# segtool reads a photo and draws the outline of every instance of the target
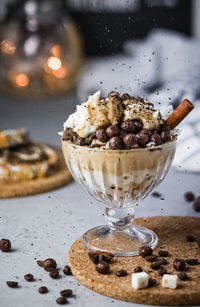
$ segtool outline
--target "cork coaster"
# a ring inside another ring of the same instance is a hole
[[[39,178],[32,180],[23,181],[10,183],[1,183],[0,186],[0,198],[11,198],[25,196],[42,193],[45,192],[58,188],[68,183],[72,180],[72,177],[68,169],[64,160],[63,155],[61,150],[55,149],[57,153],[58,157],[58,164],[57,162],[56,168],[52,175],[43,178]]]
[[[103,275],[96,272],[95,266],[89,258],[86,250],[83,246],[80,238],[71,246],[69,253],[69,262],[74,276],[85,286],[99,293],[113,298],[136,303],[151,305],[169,305],[173,306],[184,305],[200,305],[200,264],[193,266],[188,266],[187,273],[190,279],[187,281],[178,280],[178,286],[176,290],[161,288],[161,281],[162,277],[155,271],[150,268],[151,263],[139,256],[131,257],[114,257],[110,265],[111,271],[109,275]],[[173,261],[176,257],[183,258],[197,258],[200,263],[200,249],[196,242],[187,242],[185,236],[189,234],[200,240],[200,218],[186,217],[176,217],[171,216],[167,217],[157,217],[136,219],[135,224],[148,227],[157,233],[160,242],[154,251],[156,255],[159,249],[169,250],[170,256],[165,258],[169,263],[165,266],[169,274],[179,274],[172,266]],[[139,290],[135,290],[131,285],[131,274],[136,266],[142,266],[143,270],[147,272],[150,278],[154,278],[157,282],[157,286]],[[116,277],[115,272],[120,269],[126,269],[129,274],[125,277]]]

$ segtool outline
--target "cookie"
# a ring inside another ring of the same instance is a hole
[[[0,131],[0,149],[8,148],[13,147],[19,145],[26,144],[28,141],[28,134],[27,130],[23,128],[18,128],[20,129],[11,129]]]
[[[15,182],[46,177],[51,173],[52,169],[57,162],[58,157],[56,151],[52,148],[48,146],[43,144],[30,143],[25,145],[15,146],[14,148],[6,149],[0,151],[0,183],[4,182],[10,184],[11,182]]]
[[[52,172],[49,176],[41,178],[34,179],[28,180],[24,180],[17,182],[5,183],[7,182],[1,182],[0,187],[0,198],[9,198],[25,196],[42,193],[45,192],[53,190],[62,186],[68,183],[72,180],[72,177],[67,167],[63,157],[62,151],[58,149],[54,149],[55,152],[58,160],[57,161]]]
[[[188,264],[187,274],[190,280],[184,280],[178,279],[178,288],[174,290],[161,287],[161,282],[162,278],[157,271],[150,268],[151,263],[140,256],[128,257],[114,257],[110,264],[110,274],[104,275],[100,274],[95,270],[95,266],[88,256],[88,251],[82,244],[82,240],[78,239],[71,247],[69,254],[69,262],[73,275],[85,286],[101,294],[114,298],[134,303],[152,305],[168,305],[172,306],[187,305],[200,305],[200,293],[199,289],[200,279],[200,264],[193,266]],[[197,258],[200,263],[200,249],[196,242],[187,242],[185,238],[187,234],[192,234],[196,239],[200,238],[200,218],[186,217],[176,217],[170,216],[168,217],[156,217],[135,219],[135,224],[148,227],[157,233],[159,240],[158,246],[154,249],[153,253],[158,255],[158,250],[167,250],[170,255],[166,258],[169,263],[164,266],[169,274],[180,274],[173,268],[173,262],[175,258]],[[140,290],[135,290],[131,285],[131,275],[137,266],[142,266],[143,271],[147,272],[150,278],[157,280],[157,285]],[[114,274],[121,269],[127,270],[128,275],[120,278]]]

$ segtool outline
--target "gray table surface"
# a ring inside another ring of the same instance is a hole
[[[55,258],[60,268],[67,264],[67,254],[71,244],[89,228],[103,223],[103,207],[84,192],[75,182],[57,190],[39,195],[15,199],[0,200],[0,237],[9,238],[12,242],[13,248],[11,253],[0,253],[0,307],[11,307],[56,306],[55,300],[59,295],[61,289],[72,288],[76,297],[70,299],[70,305],[75,306],[96,306],[103,307],[114,306],[118,307],[127,306],[141,306],[143,305],[132,304],[112,299],[95,293],[79,284],[73,276],[63,276],[57,280],[51,280],[47,273],[37,266],[36,259]],[[54,145],[59,145],[60,141],[56,131],[62,130],[62,124],[77,102],[75,95],[72,94],[61,99],[46,101],[25,101],[1,97],[0,104],[0,128],[27,127],[30,131],[31,135],[34,140],[42,141]],[[137,207],[136,213],[137,217],[147,216],[164,215],[200,216],[192,209],[192,205],[184,201],[183,195],[185,191],[192,190],[198,195],[199,191],[199,175],[189,174],[185,172],[178,172],[172,168],[163,183],[159,186],[158,190],[163,195],[164,201],[150,196]],[[18,280],[20,285],[20,289],[9,289],[6,284],[6,280]],[[29,283],[23,280],[23,275],[30,272],[35,275],[36,281]],[[49,293],[44,295],[39,294],[36,289],[45,284],[49,289]]]

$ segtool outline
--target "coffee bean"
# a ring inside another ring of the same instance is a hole
[[[37,260],[37,264],[42,267],[43,267],[44,261],[40,260]]]
[[[167,274],[167,271],[165,267],[160,267],[159,271],[158,269],[158,273],[160,276],[164,276],[162,275]]]
[[[141,131],[143,127],[143,124],[141,120],[139,119],[134,119],[133,122],[135,126],[135,132],[137,133]]]
[[[108,96],[109,98],[114,97],[119,97],[119,93],[115,91],[110,91],[112,92],[109,92]]]
[[[142,267],[140,266],[138,266],[134,268],[134,273],[138,273],[143,271]]]
[[[91,259],[94,264],[97,264],[99,261],[99,253],[97,252],[88,252],[88,255],[90,259]]]
[[[59,273],[58,269],[55,269],[49,273],[49,276],[54,279],[58,278],[59,277]]]
[[[116,137],[113,137],[110,139],[108,144],[110,149],[113,150],[120,150],[122,147],[122,143],[120,137],[114,136]]]
[[[143,257],[150,256],[151,256],[153,251],[152,248],[146,245],[139,248],[139,255]]]
[[[159,270],[161,266],[162,265],[160,261],[158,261],[153,263],[149,266],[154,270]]]
[[[165,250],[159,250],[158,253],[159,256],[162,257],[168,257],[169,256],[169,252]]]
[[[153,287],[157,285],[157,281],[155,279],[149,278],[148,288],[149,287]]]
[[[141,130],[140,133],[141,134],[146,134],[150,139],[150,137],[152,134],[151,130],[146,128],[145,128]]]
[[[62,296],[63,297],[60,297],[56,299],[56,303],[62,305],[69,303],[68,302],[66,298]]]
[[[157,255],[153,255],[145,257],[145,261],[146,260],[149,262],[153,262],[157,261]]]
[[[169,133],[170,132],[170,128],[168,124],[164,123],[165,124],[161,124],[159,128],[160,132],[165,131]]]
[[[200,197],[198,197],[195,202],[194,201],[193,207],[195,211],[200,212]]]
[[[154,133],[154,135],[153,133],[150,139],[152,143],[153,141],[157,147],[158,146],[162,144],[163,143],[161,137],[158,133]]]
[[[186,264],[191,265],[197,265],[198,263],[198,259],[194,258],[189,258],[184,260]]]
[[[120,269],[122,270],[118,270],[116,273],[116,276],[119,277],[124,277],[128,275],[127,271],[123,269]]]
[[[194,236],[190,235],[186,235],[185,239],[186,237],[186,241],[190,242],[194,242],[195,240]]]
[[[184,281],[189,279],[187,274],[184,272],[180,272],[178,275],[179,278]]]
[[[137,138],[137,142],[140,147],[144,147],[148,144],[149,140],[149,138],[147,134],[142,133],[138,133],[136,136]]]
[[[44,269],[49,272],[54,270],[57,266],[57,264],[55,260],[51,258],[47,258],[49,259],[44,260],[43,265]]]
[[[111,253],[107,252],[102,252],[104,253],[99,253],[99,262],[104,261],[109,263],[113,258],[115,256]]]
[[[110,267],[108,263],[104,261],[99,262],[96,266],[96,271],[101,274],[108,274],[110,269]]]
[[[165,265],[168,264],[168,261],[165,259],[161,259],[158,261],[161,265]]]
[[[189,191],[190,192],[186,192],[184,195],[184,198],[189,202],[193,201],[195,198],[194,193]]]
[[[178,270],[176,271],[181,271],[185,269],[185,261],[181,259],[176,258],[174,261],[173,265],[174,269]]]
[[[8,281],[6,282],[9,287],[12,288],[17,288],[18,286],[18,282],[12,281]]]
[[[106,130],[106,132],[109,138],[111,138],[115,136],[119,136],[120,132],[120,130],[118,126],[119,125],[113,125],[109,126]]]
[[[24,279],[29,282],[32,281],[33,281],[34,276],[33,275],[29,273],[29,274],[24,275]]]
[[[67,265],[66,265],[63,270],[63,273],[66,275],[72,275],[72,273],[71,268]]]
[[[122,96],[123,99],[130,99],[131,97],[128,93],[124,93]]]
[[[71,297],[73,293],[74,292],[70,289],[67,289],[60,291],[60,295],[66,297]]]
[[[135,134],[131,133],[128,134],[127,133],[125,137],[124,135],[123,141],[126,147],[126,148],[130,148],[134,147],[137,143],[137,138]]]
[[[11,247],[11,243],[10,240],[6,239],[1,239],[0,242],[0,249],[2,252],[6,252],[10,251]]]
[[[121,129],[126,132],[129,133],[135,133],[136,131],[136,127],[133,121],[129,119],[124,121],[121,123]]]
[[[169,132],[165,131],[162,131],[160,135],[161,138],[163,142],[167,142],[169,140],[170,136]]]
[[[107,142],[108,138],[106,131],[106,129],[102,128],[103,129],[98,129],[96,132],[96,136],[99,141],[103,142]]]
[[[38,291],[39,293],[44,294],[48,292],[48,290],[46,286],[43,286],[39,288]]]

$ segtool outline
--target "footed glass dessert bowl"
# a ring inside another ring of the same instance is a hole
[[[96,227],[87,231],[83,236],[83,244],[91,251],[99,251],[110,252],[117,256],[129,256],[138,255],[140,246],[147,245],[153,248],[157,245],[158,241],[157,235],[151,230],[140,226],[134,225],[134,205],[146,197],[156,188],[166,175],[172,163],[175,154],[177,137],[175,137],[171,140],[161,145],[153,147],[137,148],[125,150],[116,150],[92,148],[76,145],[67,141],[62,141],[62,147],[64,156],[69,169],[76,181],[80,184],[82,188],[97,200],[101,202],[105,205],[105,215],[106,225]]]

